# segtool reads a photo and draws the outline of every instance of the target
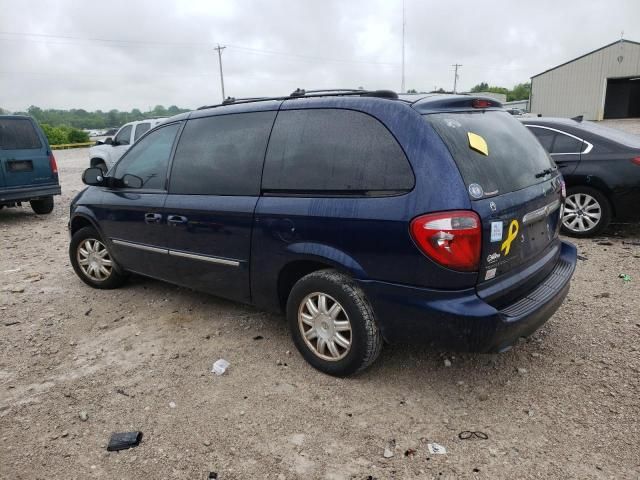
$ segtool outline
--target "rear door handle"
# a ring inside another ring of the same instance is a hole
[[[187,217],[176,215],[168,215],[167,220],[168,224],[176,226],[176,225],[183,224],[187,223],[188,219]]]
[[[154,223],[159,223],[162,219],[162,215],[157,213],[146,213],[145,216],[145,223],[151,224]]]

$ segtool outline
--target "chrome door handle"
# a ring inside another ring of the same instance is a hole
[[[159,223],[162,219],[162,215],[157,213],[146,213],[145,216],[145,223],[151,224],[152,223]]]
[[[188,222],[188,218],[183,216],[177,215],[168,215],[167,220],[168,224],[173,225],[177,225],[184,224]]]

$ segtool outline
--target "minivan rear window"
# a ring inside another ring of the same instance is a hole
[[[12,118],[0,119],[0,149],[7,150],[38,149],[43,147],[32,122],[28,119]]]
[[[497,111],[483,111],[479,112],[424,114],[426,121],[432,125],[447,146],[456,163],[472,197],[479,198],[503,194],[519,190],[544,181],[543,171],[556,168],[554,163],[531,132],[507,112]]]

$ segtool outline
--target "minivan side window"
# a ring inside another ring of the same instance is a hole
[[[145,133],[150,129],[150,123],[142,123],[137,125],[134,134],[134,142],[136,141]]]
[[[129,145],[130,143],[130,139],[131,135],[132,125],[128,125],[128,126],[123,127],[117,134],[114,140],[114,144],[115,143],[118,145]]]
[[[383,124],[373,117],[361,112],[339,109],[280,110],[273,129],[266,157],[262,188],[266,193],[295,193],[316,192],[330,194],[376,194],[406,192],[413,188],[415,181],[412,170],[402,149],[396,140]]]
[[[171,194],[230,195],[258,195],[260,190],[260,180],[266,148],[276,112],[268,111],[222,115],[189,120],[184,129],[176,149],[171,172],[169,190]]]
[[[143,181],[142,189],[164,190],[168,165],[174,141],[181,124],[176,123],[162,127],[152,132],[129,150],[116,165],[114,177],[119,178],[126,174],[131,174],[140,177]]]

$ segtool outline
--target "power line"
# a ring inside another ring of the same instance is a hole
[[[453,92],[454,94],[457,93],[457,81],[459,77],[458,74],[458,68],[464,65],[460,64],[457,64],[457,63],[451,66],[455,67],[454,79]]]
[[[183,48],[199,48],[206,49],[210,48],[213,43],[201,42],[172,42],[141,40],[124,40],[108,38],[88,37],[84,37],[65,35],[61,35],[0,31],[0,35],[6,35],[22,37],[32,37],[61,39],[73,41],[83,41],[105,43],[111,43],[119,45],[138,46],[166,47]],[[263,55],[275,55],[313,61],[333,62],[355,64],[386,65],[393,66],[398,63],[361,60],[355,59],[344,59],[329,57],[314,56],[260,49],[237,45],[226,44],[225,47],[233,49]],[[0,41],[13,40],[0,38]],[[59,43],[57,44],[74,44],[73,43]],[[25,39],[28,41],[37,41],[35,40]]]

